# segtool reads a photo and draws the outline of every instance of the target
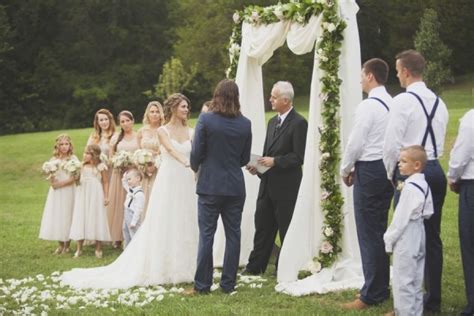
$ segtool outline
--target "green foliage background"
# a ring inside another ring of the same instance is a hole
[[[0,134],[90,126],[94,112],[101,107],[109,108],[115,114],[124,109],[131,110],[139,121],[150,98],[143,93],[156,86],[164,64],[172,55],[181,60],[186,70],[197,64],[197,74],[184,92],[190,97],[194,111],[200,109],[202,103],[212,96],[213,88],[223,77],[228,64],[227,45],[233,24],[232,15],[235,10],[253,4],[262,6],[276,4],[276,0],[125,0],[110,1],[82,0],[3,0],[0,5]],[[359,7],[358,20],[360,31],[362,61],[374,57],[386,58],[393,70],[395,53],[413,46],[413,39],[424,9],[430,7],[438,12],[441,39],[452,51],[450,65],[455,75],[474,71],[471,44],[474,39],[474,27],[470,27],[474,8],[474,0],[393,0],[389,1],[357,0]],[[279,49],[264,67],[264,89],[267,96],[273,82],[284,79],[293,82],[297,95],[308,95],[314,54],[295,57],[285,46]],[[394,71],[390,77],[395,80]]]

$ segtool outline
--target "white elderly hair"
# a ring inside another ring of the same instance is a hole
[[[277,89],[278,89],[280,96],[286,98],[292,102],[294,97],[294,91],[293,87],[291,83],[287,81],[279,81],[275,83],[273,87]]]

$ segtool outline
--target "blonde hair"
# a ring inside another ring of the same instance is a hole
[[[171,119],[173,112],[177,109],[179,105],[182,101],[187,101],[189,110],[191,107],[190,100],[184,95],[180,93],[174,93],[167,98],[164,103],[165,109],[164,107],[165,115],[165,123],[168,123]],[[187,126],[187,120],[189,119],[190,115],[190,111],[188,111],[187,119],[182,122],[184,126]]]
[[[137,176],[141,179],[139,180],[143,180],[143,173],[137,168],[130,168],[129,170],[128,168],[127,174],[129,174],[133,176]]]
[[[160,121],[159,123],[160,127],[163,123],[164,119],[164,114],[163,107],[161,103],[157,101],[150,101],[147,106],[143,117],[143,121],[142,121],[144,125],[149,125],[149,113],[152,107],[154,106],[157,108],[160,115]]]
[[[116,126],[115,127],[115,122],[112,114],[109,110],[105,109],[99,109],[95,114],[93,124],[94,130],[92,133],[91,138],[95,144],[99,144],[102,134],[102,129],[100,128],[98,120],[99,114],[102,114],[107,116],[109,120],[109,126],[107,130],[108,135],[107,136],[107,140],[110,141],[111,137],[114,135]]]
[[[413,145],[405,147],[404,147],[399,151],[402,152],[406,152],[411,160],[420,162],[421,164],[421,169],[423,170],[426,165],[428,159],[427,156],[426,152],[423,146],[417,145]]]
[[[53,153],[53,156],[57,158],[58,158],[61,156],[59,148],[59,143],[61,140],[65,140],[69,143],[70,147],[69,150],[66,155],[69,157],[73,155],[73,146],[72,141],[70,136],[66,134],[61,134],[56,137],[55,142]]]
[[[95,167],[96,166],[101,162],[100,157],[101,153],[101,149],[99,145],[95,144],[91,144],[87,146],[86,147],[85,152],[91,154],[92,158],[92,163]]]

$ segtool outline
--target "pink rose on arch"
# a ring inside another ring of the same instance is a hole
[[[320,249],[322,253],[326,254],[334,252],[333,251],[333,246],[327,241],[323,241],[323,242]]]

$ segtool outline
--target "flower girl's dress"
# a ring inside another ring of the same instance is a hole
[[[81,172],[80,184],[76,189],[76,194],[74,202],[74,210],[70,233],[71,240],[86,240],[111,241],[107,219],[107,212],[104,203],[104,197],[101,179],[101,173],[96,167],[89,165],[83,165]]]
[[[69,241],[69,234],[70,230],[74,204],[75,184],[72,184],[62,188],[54,189],[50,187],[47,197],[44,210],[40,228],[39,238],[46,240],[59,241]],[[59,164],[58,170],[55,175],[56,180],[63,181],[68,179],[71,177],[63,168],[67,160],[65,160]],[[77,159],[74,155],[68,159]]]

